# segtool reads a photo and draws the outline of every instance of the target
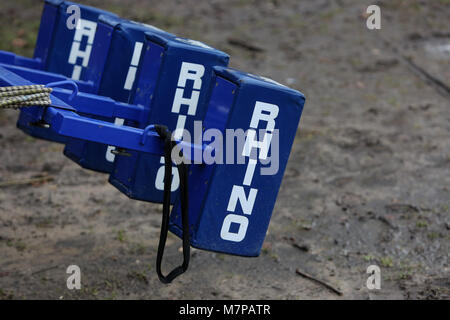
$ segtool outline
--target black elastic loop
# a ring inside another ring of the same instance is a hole
[[[172,171],[172,156],[171,158],[172,149],[177,146],[176,142],[171,140],[171,133],[166,126],[159,125],[155,125],[155,130],[164,141],[164,153],[165,165],[164,184],[163,211],[160,238],[158,247],[156,267],[157,273],[160,281],[167,284],[172,282],[177,277],[186,271],[188,268],[190,257],[189,217],[188,216],[188,199],[187,176],[187,171],[186,166],[182,160],[177,166],[180,180],[180,191],[182,218],[183,239],[183,264],[177,267],[166,276],[162,275],[161,267],[169,226],[169,222],[171,195]],[[180,149],[180,154],[182,157],[182,153]]]

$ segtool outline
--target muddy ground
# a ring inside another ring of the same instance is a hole
[[[295,0],[251,1],[186,1],[92,0],[82,2],[115,12],[127,18],[152,24],[180,35],[203,41],[230,54],[232,67],[267,76],[300,90],[307,96],[307,102],[261,256],[251,259],[200,251],[193,251],[190,270],[169,286],[158,281],[154,268],[162,206],[130,200],[107,183],[107,176],[82,169],[62,155],[63,146],[30,138],[14,127],[18,112],[0,110],[0,299],[7,299],[291,299],[449,299],[450,289],[449,257],[450,223],[450,29],[450,2],[446,0],[418,1]],[[0,5],[0,49],[31,56],[39,24],[42,2],[32,0],[3,0]],[[382,29],[373,31],[366,29],[364,10],[374,2],[382,8]],[[80,266],[82,273],[82,290],[70,292],[66,287],[66,267],[72,264]],[[170,236],[166,253],[166,270],[180,261],[180,239]],[[366,289],[367,267],[373,263],[381,268],[381,290]],[[297,269],[326,282],[341,291],[342,295],[297,274]],[[240,41],[261,49],[256,51],[237,45]],[[35,178],[41,182],[26,183]]]

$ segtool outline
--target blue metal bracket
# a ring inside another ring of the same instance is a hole
[[[91,113],[95,110],[95,115],[104,116],[120,116],[130,120],[138,119],[143,109],[142,107],[117,102],[109,98],[79,92],[75,82],[67,80],[48,84],[49,87],[59,85],[68,84],[77,89],[71,90],[55,88],[50,96],[52,102],[50,107],[30,107],[22,110],[28,117],[29,123],[46,123],[55,134],[67,137],[110,145],[133,151],[147,153],[160,156],[164,155],[163,144],[158,134],[153,131],[154,126],[150,125],[143,129],[126,126],[118,126],[112,123],[82,116],[77,113]],[[0,66],[0,83],[4,86],[13,86],[32,85],[35,84]],[[207,147],[178,141],[179,145],[185,150],[190,147],[192,156],[201,149],[201,153]]]

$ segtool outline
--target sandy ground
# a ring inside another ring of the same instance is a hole
[[[162,206],[130,200],[107,183],[107,176],[82,169],[62,155],[62,146],[30,138],[15,128],[16,111],[0,111],[0,299],[248,299],[449,299],[450,289],[449,257],[450,223],[450,108],[448,88],[450,84],[450,2],[446,0],[420,1],[376,1],[382,7],[382,30],[371,31],[366,28],[363,12],[371,2],[351,0],[185,1],[92,0],[82,2],[115,12],[125,17],[152,24],[180,35],[203,41],[231,54],[231,66],[266,76],[300,90],[307,96],[307,102],[261,256],[251,259],[200,251],[193,251],[190,270],[171,285],[163,285],[158,280],[154,268]],[[3,0],[0,5],[0,49],[31,56],[40,18],[42,2],[29,0]],[[66,287],[66,267],[73,263],[82,269],[82,290],[70,292]],[[166,270],[180,261],[180,240],[170,235],[166,252]],[[367,267],[373,263],[381,268],[381,290],[366,289]],[[324,281],[343,292],[342,296],[297,274],[297,269]],[[18,180],[49,176],[47,182],[18,185]],[[257,52],[236,45],[229,39],[239,39],[263,50]]]

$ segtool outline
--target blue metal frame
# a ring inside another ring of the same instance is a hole
[[[47,72],[58,65],[70,45],[66,43],[56,50],[55,42],[63,41],[58,27],[66,13],[62,10],[71,3],[59,0],[47,0],[42,17],[50,22],[41,27],[35,57],[31,59],[0,51],[0,86],[43,84],[53,88],[50,107],[27,107],[21,109],[18,126],[28,134],[54,141],[69,141],[66,151],[72,146],[75,161],[97,161],[98,155],[85,145],[115,146],[131,153],[131,157],[117,157],[109,181],[128,197],[153,202],[162,202],[162,190],[155,190],[154,178],[161,165],[160,160],[164,153],[163,142],[154,130],[154,124],[165,124],[173,131],[180,116],[171,107],[177,90],[186,89],[191,94],[195,89],[195,78],[185,82],[181,89],[178,73],[184,62],[201,64],[205,67],[202,79],[204,86],[199,94],[197,113],[183,126],[192,133],[194,120],[203,120],[204,130],[216,129],[223,133],[228,129],[258,130],[270,128],[270,134],[278,129],[279,150],[270,149],[269,156],[278,151],[278,171],[271,175],[261,175],[262,162],[246,156],[244,164],[194,164],[189,167],[189,213],[191,245],[201,249],[245,256],[258,256],[264,240],[306,99],[302,94],[268,79],[227,68],[228,56],[214,49],[162,32],[146,32],[147,27],[131,22],[126,22],[109,15],[103,16],[97,30],[99,45],[92,57],[95,65],[84,70],[79,80],[70,80],[64,67],[57,72]],[[109,77],[115,75],[114,64],[121,62],[116,52],[122,42],[115,42],[114,36],[123,37],[132,44],[141,38],[143,46],[136,72],[136,78],[130,90],[118,90],[124,79],[123,70],[119,72],[121,81],[111,82]],[[173,197],[175,202],[170,219],[170,230],[182,238],[181,207],[179,198],[175,191]],[[177,141],[183,149],[190,148],[190,153],[184,153],[192,161],[195,155],[212,147]],[[85,7],[85,18],[94,19],[105,12],[94,8]],[[113,124],[115,118],[125,119],[124,125]],[[35,125],[46,124],[46,129]],[[104,166],[96,169],[108,171]],[[222,156],[227,159],[227,149]],[[241,153],[245,150],[232,150]]]
[[[119,103],[109,98],[79,92],[73,98],[73,91],[65,89],[54,88],[50,96],[52,102],[50,107],[29,107],[21,109],[30,123],[37,123],[42,121],[48,125],[50,130],[56,134],[72,138],[96,142],[111,145],[129,150],[161,156],[164,154],[164,145],[157,133],[151,130],[152,126],[142,129],[125,126],[117,126],[112,123],[78,115],[85,110],[92,110],[94,106],[98,107],[97,111],[99,115],[110,114],[111,110],[117,110],[116,115],[129,117],[130,120],[140,113],[141,108],[137,106]],[[12,86],[33,85],[34,83],[0,66],[0,86]],[[206,146],[189,144],[184,142],[179,142],[181,148],[192,148],[192,154],[198,150],[204,150]]]

